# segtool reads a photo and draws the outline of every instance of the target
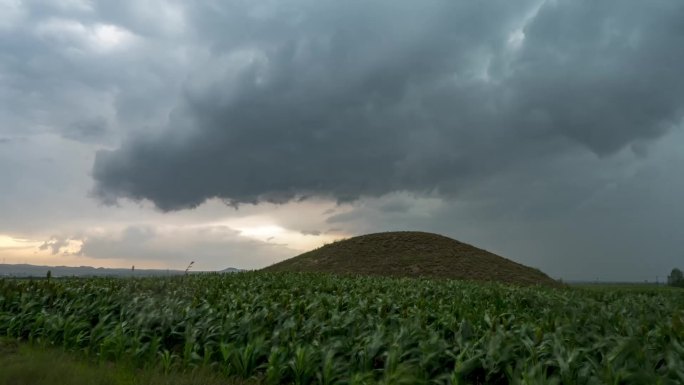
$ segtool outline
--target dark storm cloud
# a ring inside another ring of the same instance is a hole
[[[675,1],[642,2],[636,1],[548,1],[525,29],[526,39],[520,55],[515,58],[514,72],[509,82],[517,111],[526,111],[535,124],[550,127],[587,146],[600,155],[611,153],[636,140],[658,137],[671,127],[680,123],[684,109],[684,79],[678,75],[684,55],[684,26],[680,21],[684,16],[684,4]]]
[[[380,196],[397,190],[451,196],[530,162],[545,161],[579,145],[601,156],[656,138],[681,122],[684,102],[684,83],[676,67],[684,61],[684,4],[678,1],[643,2],[639,1],[567,1],[535,2],[492,2],[442,1],[412,2],[382,1],[255,3],[229,2],[211,10],[197,6],[186,11],[195,39],[207,45],[211,55],[186,79],[183,96],[162,133],[129,136],[118,150],[98,152],[94,166],[95,194],[108,203],[120,198],[149,199],[164,211],[193,207],[214,196],[232,203],[285,202],[305,196],[324,196],[347,202],[362,196]],[[407,209],[396,204],[384,208],[389,211]]]

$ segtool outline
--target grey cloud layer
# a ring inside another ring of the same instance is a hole
[[[118,198],[149,199],[164,211],[193,207],[214,196],[236,203],[266,201],[283,202],[302,196],[317,195],[346,200],[404,190],[452,195],[483,179],[505,172],[516,163],[545,159],[577,143],[602,156],[657,137],[682,120],[684,84],[676,66],[684,61],[684,33],[680,22],[684,14],[682,2],[602,1],[494,2],[440,1],[414,2],[380,1],[374,2],[293,1],[274,4],[230,2],[217,9],[194,8],[187,13],[196,38],[211,47],[212,55],[187,78],[184,93],[165,130],[155,135],[131,136],[118,150],[98,152],[93,171],[97,195],[107,202]]]
[[[163,35],[161,26],[172,25],[173,18],[154,8],[155,4],[148,2],[142,5],[135,1],[116,3],[117,13],[110,11],[110,2],[78,1],[66,2],[3,2],[0,6],[0,14],[4,12],[5,21],[0,15],[0,97],[0,135],[18,134],[26,136],[41,134],[57,134],[74,141],[113,145],[130,129],[134,131],[145,129],[165,119],[169,106],[175,99],[181,80],[178,75],[185,65],[183,49],[175,49],[178,40],[171,41],[175,37]],[[141,18],[146,18],[148,28],[140,28]],[[137,14],[138,19],[129,16]],[[118,14],[128,15],[127,19]]]
[[[90,258],[162,261],[184,266],[190,258],[216,266],[260,267],[296,252],[219,230],[221,226],[258,227],[276,225],[311,241],[376,231],[415,229],[439,232],[491,250],[564,278],[652,279],[681,263],[684,180],[682,113],[684,84],[678,68],[684,61],[684,3],[675,0],[641,1],[403,1],[317,0],[190,2],[170,0],[0,2],[0,236],[46,241],[42,254],[55,253],[56,265],[83,240],[82,254]],[[211,196],[235,203],[262,202],[233,210]],[[100,200],[120,205],[103,205],[87,196],[93,185]],[[149,200],[167,212],[154,210]]]

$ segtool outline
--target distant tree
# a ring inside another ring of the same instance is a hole
[[[48,282],[49,282],[52,276],[51,270],[48,270],[46,276]]]
[[[668,277],[668,284],[672,286],[680,287],[684,287],[684,275],[680,269],[676,268],[674,268],[671,273]]]

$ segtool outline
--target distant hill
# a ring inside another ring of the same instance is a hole
[[[168,276],[185,274],[185,270],[147,269],[137,269],[133,270],[129,269],[105,268],[96,268],[88,266],[71,267],[69,266],[42,266],[26,264],[0,264],[0,277],[45,277],[49,269],[53,277],[65,277],[76,276],[83,277],[106,276],[134,276],[138,277],[149,276]],[[231,273],[240,272],[244,270],[233,268],[227,268],[219,272],[223,273]],[[190,273],[200,273],[200,271],[195,272],[191,271]]]
[[[536,285],[560,286],[560,284],[540,271],[512,261],[492,253],[438,234],[419,232],[387,232],[359,236],[329,244],[265,268],[264,271],[291,271],[378,275],[402,277],[428,277],[501,282],[525,285]]]

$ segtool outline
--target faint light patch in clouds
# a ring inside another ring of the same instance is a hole
[[[325,243],[349,236],[348,232],[342,231],[325,231],[329,226],[325,221],[326,217],[333,212],[340,213],[350,209],[349,205],[339,205],[334,201],[313,198],[285,204],[262,203],[258,205],[241,205],[238,210],[229,207],[217,199],[211,199],[193,210],[160,214],[164,218],[182,217],[194,222],[193,226],[198,228],[207,227],[223,227],[238,231],[241,237],[283,245],[298,252],[305,251],[318,247]],[[320,231],[320,235],[312,236],[316,231]]]
[[[3,257],[5,263],[23,263],[30,259],[32,261],[38,259],[50,261],[51,264],[62,264],[61,257],[77,256],[82,243],[79,239],[73,239],[55,236],[45,241],[0,234],[0,256]]]
[[[39,23],[36,28],[36,33],[40,38],[44,40],[78,49],[84,49],[99,53],[107,53],[112,52],[117,49],[121,49],[131,44],[135,41],[135,35],[123,27],[112,24],[97,23],[93,24],[86,24],[77,20],[56,18],[52,18]]]
[[[509,48],[516,50],[520,48],[521,47],[523,43],[525,38],[525,34],[523,30],[521,29],[515,29],[509,36],[507,42]]]
[[[104,50],[108,50],[127,43],[133,39],[133,35],[129,31],[117,26],[109,24],[98,24],[93,27],[92,38],[96,45],[97,46]]]
[[[283,234],[286,230],[279,226],[273,225],[264,225],[261,226],[237,228],[241,235],[258,239],[263,238],[270,238],[272,239]]]
[[[270,241],[262,239],[273,230],[277,230],[277,226],[254,228],[250,235],[245,235],[239,230],[222,225],[208,224],[190,224],[171,220],[166,223],[153,221],[132,225],[110,223],[103,226],[94,226],[82,231],[75,231],[70,237],[54,236],[43,242],[19,239],[6,236],[0,238],[0,250],[10,263],[23,263],[29,259],[34,263],[54,265],[81,263],[96,266],[119,267],[160,268],[183,269],[191,259],[196,261],[196,267],[201,270],[219,270],[229,267],[252,269],[263,267],[300,253],[282,242],[291,232],[283,228],[278,240]]]
[[[182,269],[191,261],[195,261],[195,267],[200,270],[219,270],[229,267],[252,269],[262,267],[292,256],[298,252],[279,244],[271,243],[240,235],[240,231],[224,226],[204,225],[206,226],[137,225],[126,227],[120,230],[85,237],[79,255],[90,258],[120,260],[142,267],[159,267],[177,269]]]
[[[325,234],[319,231],[313,231],[299,230],[286,228],[276,224],[277,219],[271,218],[267,216],[254,216],[242,218],[234,219],[229,219],[219,222],[229,228],[237,230],[240,236],[264,242],[278,244],[299,252],[307,251],[323,244],[329,242],[342,238],[343,234]]]
[[[30,249],[35,247],[41,242],[28,239],[21,238],[17,238],[7,235],[0,235],[0,251],[5,251],[9,249]]]
[[[540,0],[536,6],[532,6],[528,12],[524,18],[523,16],[520,26],[515,28],[509,33],[508,38],[506,42],[509,49],[515,51],[521,48],[524,43],[526,35],[525,34],[525,29],[530,22],[535,18],[542,7],[547,0]]]

